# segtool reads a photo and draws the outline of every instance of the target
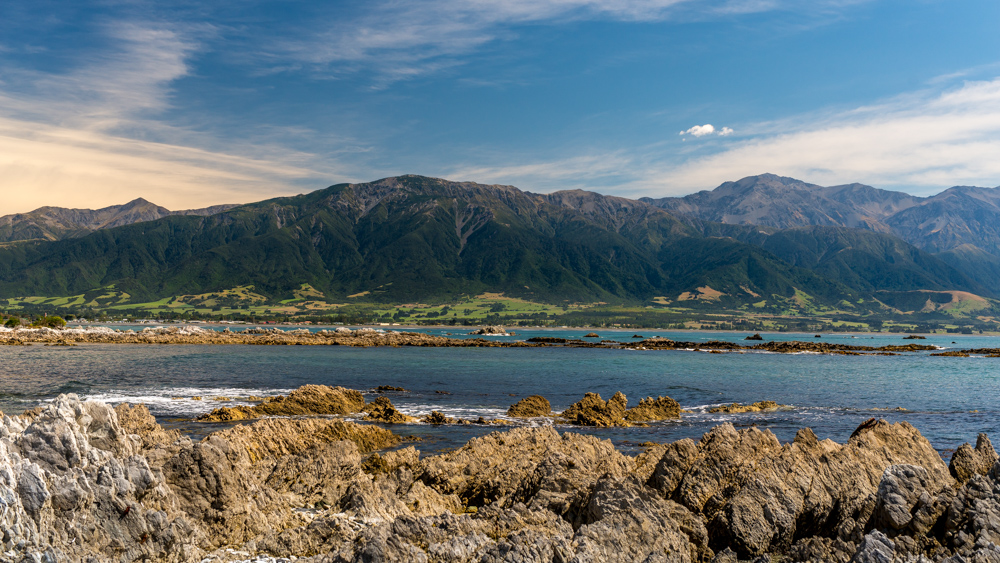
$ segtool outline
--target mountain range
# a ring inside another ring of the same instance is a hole
[[[13,214],[0,217],[0,243],[20,240],[41,239],[50,241],[83,236],[97,230],[115,227],[140,222],[150,221],[173,215],[186,215],[209,216],[232,208],[236,205],[218,205],[201,209],[171,211],[140,198],[122,205],[111,206],[95,210],[85,209],[72,209],[46,206],[27,213]]]
[[[980,265],[992,246],[964,241],[945,251],[906,242],[895,229],[919,221],[913,211],[934,205],[953,205],[953,197],[923,199],[859,185],[824,188],[766,174],[682,198],[639,201],[576,190],[537,195],[513,187],[450,181],[411,175],[358,184],[339,184],[316,192],[233,207],[173,213],[142,200],[93,212],[44,208],[25,216],[68,218],[43,222],[49,234],[0,245],[0,298],[34,295],[69,296],[115,288],[137,302],[252,285],[255,292],[271,299],[286,298],[306,283],[331,300],[405,301],[443,299],[489,291],[547,302],[613,301],[757,308],[762,311],[817,307],[863,312],[878,309],[933,310],[959,292],[992,298],[1000,293],[995,281],[955,265],[954,256],[966,256],[968,264]],[[978,189],[980,203],[989,202],[989,190]]]

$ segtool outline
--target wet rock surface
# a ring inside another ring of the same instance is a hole
[[[260,561],[284,558],[315,562],[408,561],[489,562],[512,561],[839,561],[995,561],[1000,554],[1000,465],[987,436],[957,451],[949,468],[930,444],[910,424],[869,420],[844,444],[821,440],[806,428],[791,443],[780,443],[770,431],[723,424],[696,440],[650,445],[636,458],[621,454],[608,440],[542,427],[522,427],[477,438],[455,451],[424,457],[413,447],[391,450],[401,439],[387,429],[330,418],[267,418],[215,432],[198,442],[161,428],[143,406],[110,406],[64,394],[29,418],[2,416],[0,426],[0,561]],[[604,401],[592,396],[589,402],[626,419],[625,397]]]

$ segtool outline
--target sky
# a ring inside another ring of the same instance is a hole
[[[36,0],[0,3],[0,214],[25,212],[43,205],[96,208],[142,197],[174,210],[246,202],[408,173],[493,184],[509,184],[534,193],[576,188],[629,197],[683,195],[767,171],[823,185],[857,182],[926,196],[955,185],[1000,186],[1000,2],[987,0],[305,0],[223,2],[215,0]]]

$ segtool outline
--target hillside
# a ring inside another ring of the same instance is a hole
[[[765,174],[725,183],[711,191],[704,191],[678,198],[642,199],[649,204],[696,220],[746,226],[753,225],[782,229],[816,226],[841,227],[891,234],[918,248],[934,255],[992,293],[1000,293],[1000,279],[997,275],[997,261],[1000,257],[1000,188],[954,187],[934,196],[923,198],[858,184],[824,187],[770,174]]]
[[[540,196],[511,187],[449,182],[413,175],[362,184],[342,184],[308,194],[245,205],[209,216],[169,216],[154,221],[102,229],[81,238],[50,242],[24,242],[0,248],[0,296],[76,295],[112,286],[137,301],[250,286],[270,300],[289,297],[305,283],[329,299],[405,301],[493,291],[548,302],[675,299],[684,294],[707,296],[718,305],[739,306],[764,294],[791,298],[803,292],[822,303],[853,302],[872,289],[911,290],[945,287],[975,292],[979,289],[946,266],[919,279],[906,275],[880,276],[886,283],[843,282],[811,270],[819,264],[782,260],[766,247],[730,238],[708,237],[671,214],[637,201],[574,190]]]

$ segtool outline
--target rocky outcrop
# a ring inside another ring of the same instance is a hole
[[[380,422],[392,424],[399,424],[413,422],[417,421],[417,418],[406,415],[398,411],[392,404],[388,397],[378,397],[373,401],[365,406],[364,411],[367,413],[363,420]]]
[[[732,403],[728,405],[717,406],[709,409],[709,413],[724,413],[729,414],[753,412],[773,411],[788,406],[779,404],[773,401],[760,401],[750,404]]]
[[[510,335],[503,326],[497,325],[493,325],[489,326],[485,326],[481,328],[474,331],[467,333],[470,335],[478,335],[501,336],[510,336]]]
[[[638,405],[626,411],[625,419],[630,422],[656,421],[680,418],[681,410],[678,402],[669,397],[661,396],[655,399],[648,397],[640,401]]]
[[[509,408],[507,412],[508,416],[520,418],[543,417],[551,414],[551,406],[548,400],[539,395],[533,395],[520,400]]]
[[[974,475],[987,475],[1000,458],[995,450],[986,434],[978,434],[976,447],[974,449],[967,443],[960,446],[954,454],[949,465],[949,470],[952,476],[960,483],[966,482]]]
[[[589,392],[578,402],[573,404],[560,415],[564,419],[573,424],[585,426],[607,427],[629,425],[625,420],[627,408],[627,397],[619,391],[609,401],[604,401],[599,394]]]
[[[288,395],[269,398],[254,406],[219,407],[197,419],[207,422],[228,422],[253,419],[265,416],[339,415],[346,415],[362,411],[365,407],[365,402],[361,392],[341,387],[331,387],[323,385],[303,385]]]
[[[1000,464],[986,436],[955,453],[950,470],[966,480],[956,480],[930,444],[909,424],[867,420],[844,445],[818,438],[806,428],[784,445],[768,430],[721,425],[696,440],[644,445],[645,451],[634,458],[619,453],[610,441],[546,427],[519,428],[475,438],[458,450],[422,458],[413,446],[388,452],[400,439],[384,428],[327,418],[268,418],[215,432],[198,442],[160,428],[142,406],[109,406],[64,394],[31,418],[0,417],[0,559],[16,561],[244,561],[265,554],[307,561],[677,561],[707,563],[711,561],[993,561],[1000,553]]]

